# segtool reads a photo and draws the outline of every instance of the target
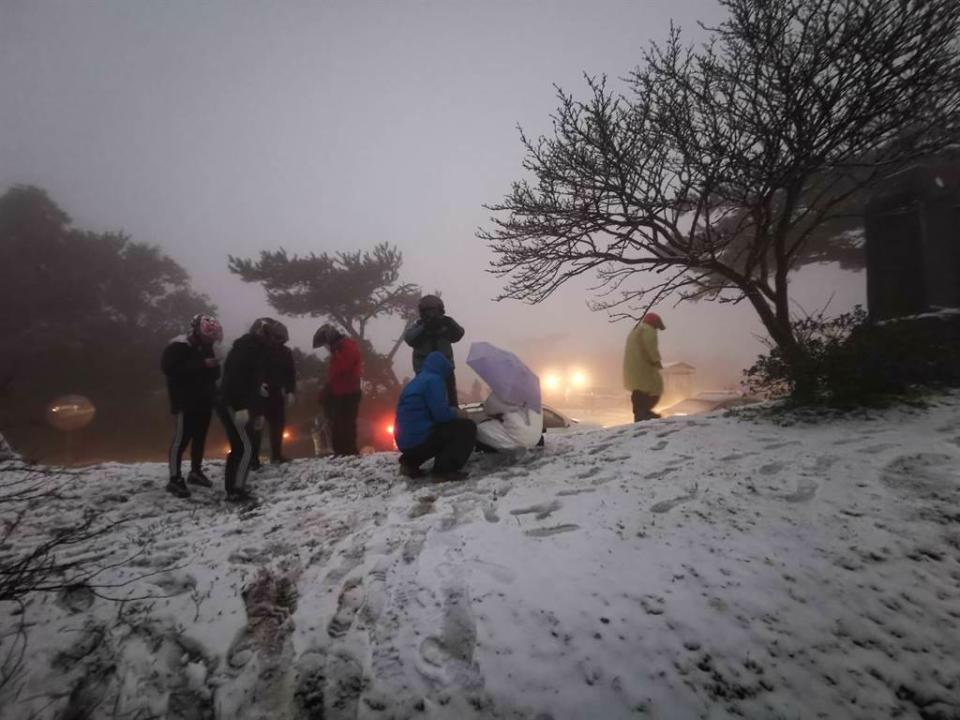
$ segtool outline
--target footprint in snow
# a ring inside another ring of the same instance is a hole
[[[59,604],[74,614],[80,613],[90,609],[94,602],[95,596],[93,590],[85,583],[79,583],[68,587],[60,591],[57,599]]]
[[[643,478],[648,480],[655,479],[660,479],[680,469],[675,466],[669,466],[660,470],[654,471],[646,474]]]
[[[655,513],[665,513],[680,504],[696,498],[698,491],[698,485],[695,484],[685,495],[680,496],[670,499],[658,502],[651,507],[651,511]]]
[[[419,646],[417,668],[423,676],[437,686],[461,689],[478,689],[483,687],[484,679],[474,658],[477,641],[476,623],[470,607],[470,599],[464,587],[451,587],[445,589],[442,626],[439,633],[426,638]]]
[[[956,457],[946,454],[918,453],[918,454],[902,456],[889,463],[881,472],[881,480],[888,487],[923,498],[936,497],[946,494],[956,494],[960,488],[960,472]]]
[[[418,558],[423,549],[426,538],[426,532],[422,530],[415,532],[408,538],[404,544],[402,552],[402,559],[405,564],[411,564]]]
[[[658,451],[662,450],[667,447],[668,443],[666,440],[662,440],[650,448],[651,451]]]
[[[510,511],[511,515],[518,516],[528,514],[536,514],[536,519],[541,520],[545,519],[562,507],[562,503],[558,500],[554,500],[522,508],[515,509]]]
[[[433,512],[436,498],[428,495],[419,498],[416,504],[408,511],[408,519],[414,519]]]
[[[899,445],[892,443],[881,443],[860,449],[856,452],[864,454],[875,454],[898,447]]]
[[[813,467],[813,471],[817,473],[824,473],[831,469],[840,459],[839,457],[832,455],[819,455]]]
[[[195,578],[189,574],[185,574],[165,573],[152,580],[151,583],[159,588],[169,595],[178,595],[190,592],[196,588],[197,582]]]
[[[593,477],[599,473],[602,468],[598,465],[593,465],[583,472],[579,473],[575,476],[578,479],[589,479]]]
[[[346,582],[340,592],[337,611],[328,625],[328,635],[332,638],[340,638],[346,635],[352,625],[358,611],[363,603],[364,595],[362,581],[358,578],[353,578]]]
[[[262,567],[253,582],[244,588],[241,593],[247,617],[247,623],[239,632],[227,652],[226,658],[229,666],[235,670],[242,670],[256,654],[260,656],[260,667],[252,694],[264,696],[283,682],[286,666],[292,657],[293,647],[290,637],[294,626],[288,620],[296,612],[298,597],[296,586],[297,573],[278,575]]]
[[[293,717],[306,719],[317,718],[339,719],[356,718],[360,710],[359,699],[364,687],[364,671],[359,661],[343,649],[330,653],[318,647],[306,651],[295,663],[296,678],[293,696],[298,713]]]
[[[784,464],[780,462],[772,462],[761,466],[758,470],[759,474],[767,476],[774,475],[780,472],[784,469]]]
[[[576,488],[558,491],[557,494],[558,497],[571,496],[586,493],[591,493],[596,492],[597,489],[594,487],[586,487],[584,488]]]
[[[778,442],[768,445],[764,446],[763,450],[774,450],[792,446],[802,445],[801,441],[785,441],[783,442]]]
[[[381,558],[367,576],[364,582],[365,590],[362,608],[358,616],[363,626],[370,628],[376,624],[383,612],[388,600],[388,595],[386,590],[387,570],[386,558]]]
[[[755,453],[733,453],[719,458],[719,461],[724,462],[730,462],[753,456]]]
[[[796,490],[792,493],[781,497],[782,500],[791,503],[807,502],[813,499],[818,488],[817,483],[808,478],[800,478]]]
[[[527,530],[524,534],[531,537],[540,538],[573,531],[580,529],[580,525],[569,523],[549,527]]]
[[[607,450],[613,446],[613,443],[605,443],[596,446],[587,453],[590,455],[595,455]]]

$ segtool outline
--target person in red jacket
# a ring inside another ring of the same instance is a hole
[[[327,381],[320,393],[320,402],[327,414],[331,425],[331,438],[334,455],[355,455],[359,453],[357,442],[357,419],[361,397],[362,357],[357,343],[328,323],[316,330],[313,340],[313,348],[326,347],[330,353]]]

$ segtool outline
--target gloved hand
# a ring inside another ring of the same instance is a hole
[[[254,429],[258,431],[263,429],[265,424],[265,420],[264,416],[260,415],[254,419]]]
[[[292,392],[286,394],[286,404],[287,408],[293,408],[296,403],[296,395]]]
[[[249,421],[250,417],[249,411],[245,409],[241,409],[234,412],[234,420],[236,424],[242,426],[246,425]]]
[[[269,390],[268,386],[266,382],[260,384],[259,393],[261,397],[265,398],[269,397]]]

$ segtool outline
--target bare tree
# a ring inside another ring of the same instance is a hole
[[[81,472],[30,465],[15,458],[0,463],[0,606],[12,607],[11,617],[17,618],[15,626],[0,631],[0,694],[21,676],[28,645],[27,610],[33,596],[38,593],[60,593],[67,602],[92,602],[94,597],[117,601],[158,597],[152,592],[139,598],[117,597],[114,593],[159,572],[155,570],[139,574],[126,580],[110,582],[102,578],[109,571],[128,564],[144,551],[131,554],[118,550],[115,535],[127,520],[104,520],[99,511],[89,508],[75,517],[63,517],[55,527],[39,527],[33,517],[47,504],[62,500],[69,495],[75,482],[83,480]]]
[[[842,220],[852,197],[913,158],[942,151],[960,140],[960,4],[953,0],[721,0],[729,15],[702,47],[687,47],[674,27],[664,45],[653,44],[643,55],[644,63],[626,78],[627,95],[608,89],[606,78],[587,78],[591,97],[581,102],[558,88],[559,106],[553,117],[553,136],[532,139],[520,131],[526,155],[523,165],[534,179],[517,181],[503,201],[490,207],[492,227],[478,232],[496,254],[491,270],[506,279],[502,298],[538,303],[574,277],[595,273],[599,278],[597,307],[627,317],[667,296],[750,303],[791,366],[802,375],[806,355],[791,326],[789,277],[818,228]]]

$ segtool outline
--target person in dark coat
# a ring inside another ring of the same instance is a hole
[[[400,461],[401,473],[411,478],[422,477],[420,466],[433,457],[432,475],[439,480],[458,480],[467,476],[461,470],[473,451],[476,441],[477,427],[473,421],[463,416],[461,411],[452,407],[448,400],[446,379],[453,371],[453,366],[440,351],[427,355],[419,374],[403,389],[397,406],[395,439],[401,454]]]
[[[235,340],[224,362],[220,401],[217,407],[218,414],[224,426],[230,445],[230,452],[227,457],[225,477],[225,487],[228,501],[241,502],[253,499],[247,490],[246,483],[253,454],[253,444],[246,428],[251,419],[261,414],[264,400],[267,394],[266,386],[265,355],[270,336],[270,318],[256,320],[248,333]]]
[[[403,336],[404,340],[413,350],[413,365],[415,373],[420,374],[425,358],[432,352],[439,352],[454,366],[454,361],[452,344],[457,342],[464,336],[465,330],[453,318],[446,315],[444,305],[440,297],[433,295],[426,295],[419,300],[418,308],[420,317],[406,329]],[[458,397],[455,374],[452,370],[446,377],[447,398],[451,406],[458,407]]]
[[[161,360],[161,367],[166,379],[171,410],[175,417],[175,430],[169,453],[169,480],[166,490],[179,497],[186,498],[191,495],[181,474],[182,455],[187,445],[191,444],[191,469],[186,481],[198,486],[211,487],[212,483],[205,475],[202,468],[207,434],[216,398],[216,383],[220,376],[220,365],[212,347],[222,340],[222,329],[217,319],[208,315],[200,314],[193,317],[187,334],[172,341],[164,350]]]
[[[357,439],[357,421],[361,399],[362,357],[359,347],[355,341],[347,337],[334,326],[325,324],[316,331],[313,340],[313,348],[326,347],[330,353],[327,381],[320,392],[319,399],[331,426],[331,438],[334,455],[359,455]]]
[[[267,396],[263,401],[262,421],[254,417],[249,428],[253,444],[253,459],[250,469],[257,469],[262,435],[262,426],[266,424],[271,451],[271,464],[284,464],[289,460],[283,456],[282,449],[286,415],[286,409],[292,407],[296,400],[296,374],[293,353],[287,345],[289,334],[285,325],[279,321],[273,320],[270,326],[268,343],[265,349],[265,379],[267,390]]]

